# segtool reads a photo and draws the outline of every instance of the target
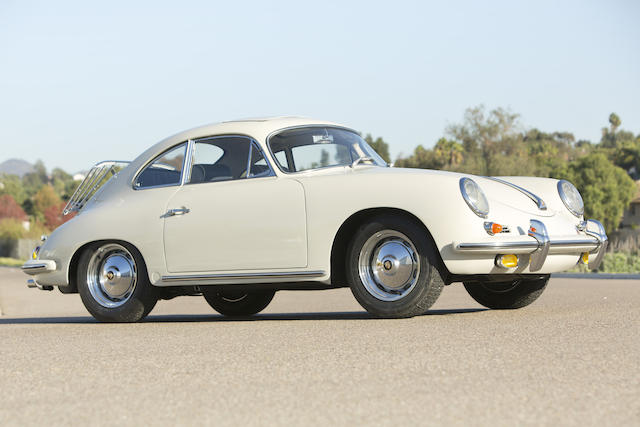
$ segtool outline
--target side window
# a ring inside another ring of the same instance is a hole
[[[181,181],[182,172],[187,143],[183,143],[166,151],[151,162],[138,176],[135,182],[135,187],[140,189],[152,187],[163,186],[179,185]]]
[[[254,143],[252,143],[249,178],[269,176],[273,173],[272,172],[260,148]]]
[[[250,147],[250,143],[249,139],[242,137],[218,137],[214,138],[204,139],[195,142],[191,173],[189,183],[192,184],[234,180],[246,177],[247,166],[249,157]]]

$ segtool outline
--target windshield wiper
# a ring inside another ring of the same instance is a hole
[[[350,167],[353,168],[360,163],[364,161],[369,161],[374,162],[374,160],[372,157],[368,156],[363,156],[359,157],[351,163]]]

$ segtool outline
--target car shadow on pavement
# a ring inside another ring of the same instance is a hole
[[[156,315],[151,315],[138,323],[183,323],[206,322],[244,322],[267,321],[344,320],[381,320],[363,311],[355,312],[322,312],[300,313],[267,313],[249,317],[231,318],[215,314],[208,315],[200,314]],[[78,316],[74,317],[48,317],[0,318],[0,325],[7,324],[87,324],[100,322],[89,316]],[[483,312],[489,310],[484,308],[471,308],[469,309],[445,309],[431,310],[425,314],[417,317],[450,315]]]

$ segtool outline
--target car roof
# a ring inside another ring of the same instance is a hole
[[[268,117],[264,118],[251,118],[220,122],[197,127],[183,131],[168,137],[150,147],[138,156],[131,164],[135,168],[139,167],[150,159],[179,143],[192,139],[198,139],[210,136],[225,135],[244,135],[249,136],[257,140],[259,144],[264,145],[268,136],[272,133],[285,128],[308,126],[325,126],[338,127],[350,129],[340,124],[321,120],[300,117]]]
[[[321,120],[299,117],[271,117],[267,118],[251,118],[227,121],[205,125],[190,129],[171,136],[157,144],[161,150],[164,147],[168,148],[173,144],[191,139],[196,139],[209,136],[222,135],[247,135],[252,137],[259,141],[266,141],[267,136],[276,131],[286,128],[301,126],[311,126],[324,125],[329,126],[346,127],[340,124]]]

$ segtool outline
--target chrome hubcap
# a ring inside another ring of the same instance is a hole
[[[384,230],[374,234],[364,244],[359,257],[359,276],[366,290],[375,298],[385,301],[394,301],[402,298],[414,288],[420,272],[420,264],[417,251],[411,241],[403,234],[394,230]]]
[[[119,307],[128,301],[134,291],[137,281],[137,273],[134,259],[128,250],[122,246],[117,244],[107,244],[95,251],[90,260],[87,272],[87,281],[90,293],[97,302],[104,307],[111,308]]]

